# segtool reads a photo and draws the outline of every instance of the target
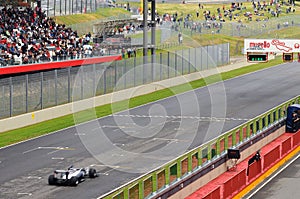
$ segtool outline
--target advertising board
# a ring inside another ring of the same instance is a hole
[[[300,40],[294,39],[246,39],[245,38],[244,43],[245,52],[264,52],[285,53],[300,52]]]

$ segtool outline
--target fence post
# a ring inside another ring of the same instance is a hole
[[[197,72],[197,48],[194,48],[195,58],[194,57],[195,61],[194,64],[195,62],[194,69],[195,67],[195,72]],[[200,66],[200,72],[202,69],[202,47],[200,47],[200,51],[201,49],[200,53],[201,57],[200,56],[201,61]]]
[[[71,100],[71,81],[70,83],[71,79],[71,70],[70,72],[71,68],[72,67],[68,67],[68,101],[70,104]]]
[[[58,82],[57,77],[57,69],[54,70],[55,78],[55,104],[57,107],[58,103],[58,98],[57,85],[57,80]]]
[[[114,71],[115,69],[114,74],[114,87],[116,87],[117,81],[117,63],[118,62],[114,61]]]
[[[162,80],[162,53],[160,53],[160,80]]]
[[[93,89],[92,87],[93,91],[93,96],[96,96],[96,71],[95,62],[92,67],[93,73]]]
[[[124,79],[124,89],[126,89],[126,68],[127,62],[126,64],[126,59],[124,59],[124,69],[123,73]]]
[[[56,1],[54,1],[54,3],[53,8],[54,6],[54,10],[53,13],[54,11],[54,15],[55,17],[56,7]],[[77,1],[76,2],[77,4]]]
[[[59,9],[60,17],[62,14],[62,0],[60,0]]]
[[[231,44],[227,43],[227,63],[230,63],[230,55],[229,51],[230,45]]]
[[[43,109],[43,72],[40,73],[41,75],[40,90],[41,93],[40,98],[41,109]]]
[[[151,54],[151,82],[155,81],[154,80],[154,56],[155,55]]]
[[[65,15],[67,15],[67,0],[65,0]]]
[[[177,52],[175,50],[175,71],[174,69],[175,73],[175,78],[177,75]]]
[[[134,64],[133,68],[134,72],[133,78],[134,84],[134,88],[136,85],[136,55],[134,58]]]
[[[206,62],[207,62],[206,65],[206,69],[208,69],[208,57],[209,59],[208,51],[208,47],[210,46],[206,46],[206,57],[207,55]]]
[[[25,84],[25,107],[26,105],[25,110],[27,114],[28,112],[28,83],[29,77],[28,79],[28,74],[26,74],[25,79],[26,77]]]
[[[170,70],[169,72],[170,64],[170,53],[168,50],[167,56],[168,54],[167,59],[167,63],[168,67],[166,68],[168,68],[167,72],[168,76],[169,79],[170,77]]]
[[[12,112],[13,106],[12,102],[13,104],[13,98],[12,94],[14,94],[12,92],[13,88],[12,81],[12,77],[9,78],[10,92],[10,117],[12,117]]]
[[[81,84],[80,82],[81,94],[81,99],[83,99],[83,91],[84,93],[83,84],[83,68],[81,65],[80,70],[80,76]]]
[[[185,74],[184,73],[184,62],[183,49],[182,50],[182,68],[181,75]]]
[[[217,66],[219,66],[219,45],[217,43],[216,48],[217,48],[216,53]]]
[[[103,81],[104,87],[103,85],[104,89],[103,93],[104,92],[105,95],[107,91],[107,86],[106,79],[107,81],[106,74],[106,69],[104,69],[103,76]]]
[[[190,69],[191,61],[191,57],[190,52],[191,54],[190,49],[189,47],[188,52],[189,56],[188,63],[189,61],[188,66],[188,74],[190,74]]]

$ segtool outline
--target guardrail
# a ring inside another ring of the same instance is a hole
[[[177,182],[186,178],[205,167],[211,162],[220,158],[227,153],[227,149],[231,148],[235,148],[244,143],[253,137],[281,122],[286,119],[286,110],[288,106],[300,102],[300,96],[298,96],[266,112],[235,128],[196,148],[189,151],[177,158],[141,176],[110,192],[99,197],[99,198],[112,199],[116,199],[123,198],[121,199],[136,198],[138,199],[155,197],[159,193],[163,191]]]

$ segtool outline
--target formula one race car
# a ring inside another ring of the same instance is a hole
[[[98,176],[96,170],[92,168],[86,167],[88,168],[73,168],[73,166],[71,166],[66,170],[55,170],[53,174],[48,177],[48,184],[51,185],[60,185],[73,186],[77,186],[79,183],[84,181],[86,177],[93,178],[97,177]]]

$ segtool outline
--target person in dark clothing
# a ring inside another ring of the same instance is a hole
[[[249,169],[250,165],[256,161],[256,162],[260,160],[261,158],[260,151],[261,150],[257,151],[255,155],[248,160],[247,177],[249,174]]]
[[[292,125],[293,131],[293,132],[297,132],[299,128],[300,119],[299,118],[297,112],[293,112],[292,116],[292,120],[293,124],[292,123],[293,127]]]

